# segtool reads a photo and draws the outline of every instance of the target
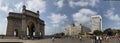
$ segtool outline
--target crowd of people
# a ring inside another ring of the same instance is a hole
[[[109,43],[110,41],[110,39],[116,39],[114,40],[119,41],[119,43],[120,43],[120,37],[120,36],[113,36],[115,37],[107,36],[92,36],[93,42],[94,43],[102,43],[104,40],[105,43]]]
[[[93,35],[93,36],[89,38],[92,39],[92,43],[103,43],[101,42],[109,43],[110,41],[110,39],[116,39],[114,40],[119,41],[119,43],[120,43],[120,38],[120,36],[113,36],[115,37],[107,36],[97,36]],[[83,41],[83,37],[81,36],[78,37],[80,41]],[[52,42],[54,42],[55,41],[55,37],[52,37]]]
[[[109,42],[109,37],[105,37],[99,36],[92,36],[93,42],[94,43],[102,43],[103,39],[105,42]]]

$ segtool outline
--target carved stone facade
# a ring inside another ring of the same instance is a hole
[[[43,37],[44,35],[44,28],[45,26],[44,21],[39,18],[40,14],[39,16],[39,11],[37,11],[37,13],[27,10],[25,6],[23,6],[22,13],[9,12],[9,16],[7,18],[8,22],[7,26],[7,30],[6,35],[9,36],[14,36],[21,37],[32,36],[36,35],[35,36]]]

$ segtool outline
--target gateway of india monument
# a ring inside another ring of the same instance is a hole
[[[9,16],[7,18],[8,21],[7,25],[7,29],[6,36],[13,36],[21,38],[26,38],[26,36],[33,37],[34,36],[42,38],[44,37],[44,33],[45,29],[44,31],[45,24],[44,21],[39,18],[40,14],[39,16],[39,11],[36,12],[36,13],[29,10],[27,10],[25,5],[23,5],[22,12],[22,13],[9,12]]]

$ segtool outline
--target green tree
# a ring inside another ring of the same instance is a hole
[[[83,33],[79,33],[79,35],[85,35]]]
[[[66,35],[62,32],[59,34],[62,36]]]
[[[112,32],[111,28],[109,28],[105,30],[104,31],[103,33],[107,35],[112,36],[114,35],[113,30]]]
[[[120,36],[120,30],[117,30],[117,32]]]
[[[56,33],[53,35],[58,36],[64,36],[64,33],[62,32],[60,33]]]
[[[103,35],[103,32],[98,30],[96,30],[92,33],[95,35]]]

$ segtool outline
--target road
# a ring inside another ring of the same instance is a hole
[[[55,39],[55,42],[51,42],[53,41],[50,39],[46,39],[34,40],[27,40],[15,39],[0,39],[0,42],[18,42],[29,43],[93,43],[92,40],[93,39],[85,38],[81,41],[79,39],[71,38],[62,38],[60,39]],[[117,41],[114,39],[110,39],[110,42],[108,43],[119,43],[119,41]],[[106,43],[104,40],[102,43]]]

